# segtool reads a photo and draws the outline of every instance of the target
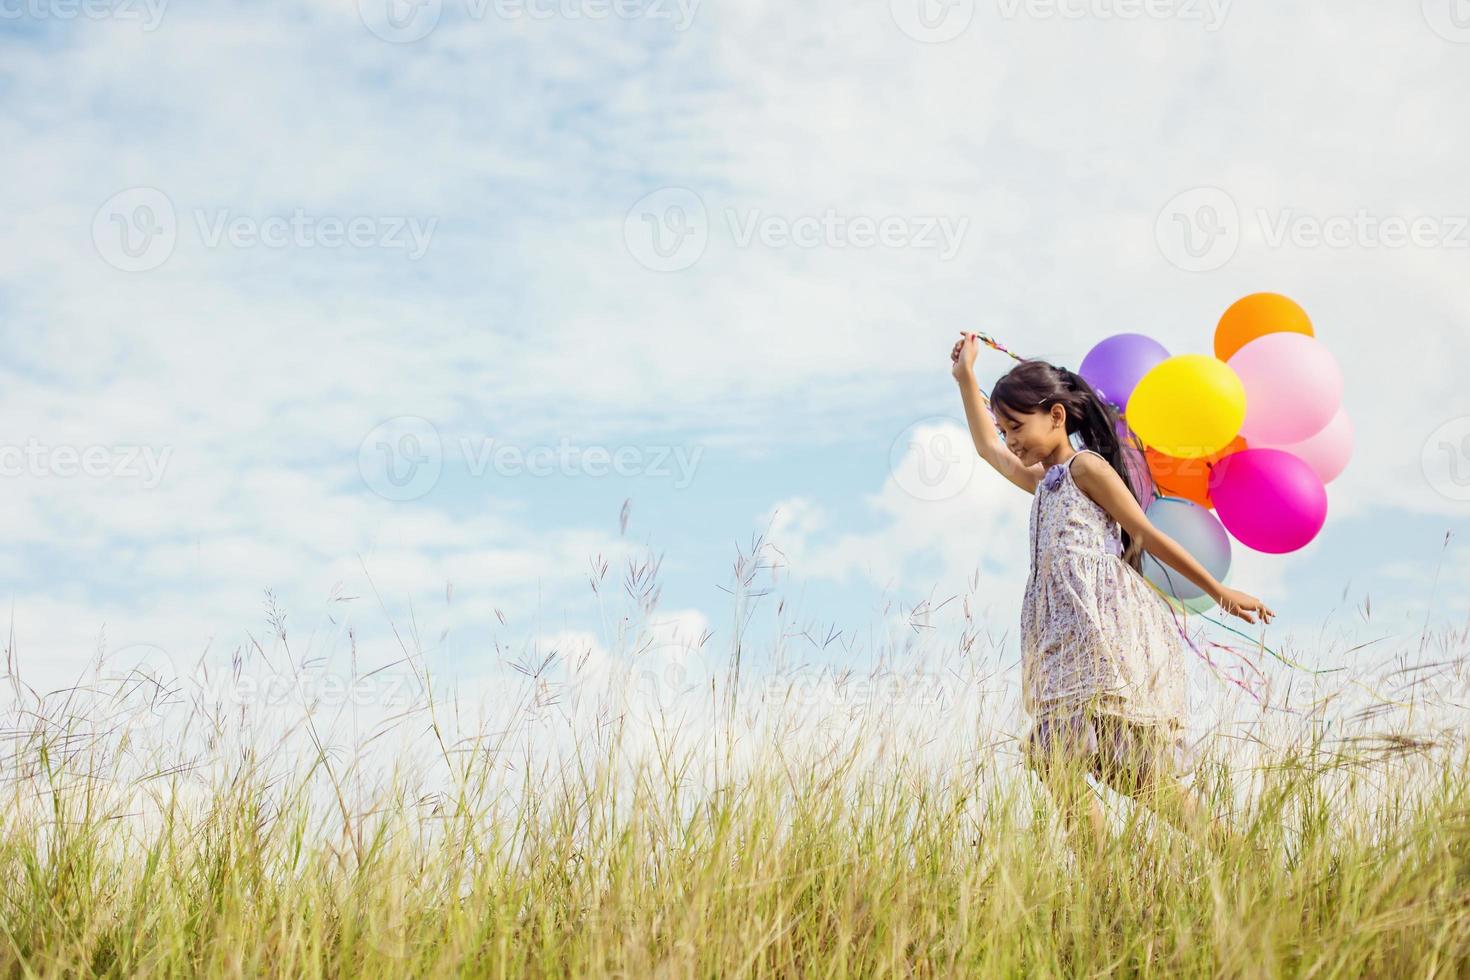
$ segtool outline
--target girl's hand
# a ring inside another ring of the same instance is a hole
[[[962,381],[973,376],[973,366],[978,350],[979,344],[975,334],[970,332],[961,331],[962,336],[961,340],[955,342],[951,353],[952,365],[952,375],[958,381]]]
[[[1220,593],[1216,598],[1223,611],[1252,623],[1258,622],[1253,614],[1259,613],[1261,623],[1268,623],[1275,614],[1262,601],[1251,595],[1237,590],[1222,587]]]

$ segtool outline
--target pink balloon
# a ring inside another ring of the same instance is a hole
[[[1332,481],[1342,472],[1353,452],[1355,429],[1343,406],[1324,428],[1306,440],[1291,444],[1258,446],[1254,448],[1277,448],[1295,455],[1307,462],[1324,484]]]
[[[1251,445],[1281,445],[1303,441],[1323,429],[1332,419],[1341,405],[1343,379],[1336,361],[1324,345],[1311,336],[1291,331],[1279,331],[1261,336],[1240,348],[1227,362],[1240,378],[1246,390],[1246,414],[1239,433]]]
[[[1217,462],[1212,471],[1209,490],[1218,517],[1229,533],[1247,547],[1266,553],[1285,553],[1299,549],[1311,541],[1325,524],[1328,498],[1322,482],[1308,462],[1284,450],[1271,448],[1252,448],[1231,454]]]

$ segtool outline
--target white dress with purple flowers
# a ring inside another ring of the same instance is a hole
[[[1183,738],[1187,707],[1186,642],[1174,617],[1178,615],[1141,575],[1122,560],[1121,528],[1109,513],[1075,485],[1070,467],[1082,450],[1064,463],[1051,466],[1036,491],[1030,518],[1031,570],[1022,604],[1022,706],[1035,721],[1028,744],[1058,724],[1081,725],[1080,719],[1105,714],[1148,736],[1159,736],[1173,751],[1176,772],[1190,762]],[[1097,752],[1096,733],[1087,726],[1087,750]]]

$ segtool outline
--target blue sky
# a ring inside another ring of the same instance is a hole
[[[848,636],[857,663],[915,640],[953,641],[957,601],[915,629],[914,610],[971,591],[1002,660],[1014,662],[1029,500],[981,465],[937,500],[922,487],[909,437],[965,439],[947,351],[960,329],[984,328],[1018,351],[1077,367],[1091,344],[1116,331],[1147,332],[1175,353],[1210,352],[1214,321],[1240,295],[1274,289],[1301,301],[1340,364],[1358,443],[1318,539],[1291,556],[1237,551],[1230,581],[1278,610],[1265,642],[1331,660],[1358,642],[1464,622],[1470,606],[1470,403],[1461,374],[1470,354],[1463,94],[1470,79],[1470,31],[1438,6],[1160,3],[1138,17],[1114,3],[624,3],[433,3],[415,7],[363,2],[135,4],[25,0],[1,17],[0,440],[21,463],[2,479],[6,602],[26,669],[65,679],[102,652],[149,647],[222,656],[263,628],[266,588],[304,625],[350,621],[363,648],[387,661],[395,647],[384,613],[417,619],[440,670],[482,677],[500,647],[615,647],[622,563],[661,554],[658,635],[731,642],[733,562],[760,534],[791,622]],[[472,469],[474,449],[576,448],[571,473],[531,474],[514,461]],[[382,475],[416,459],[439,474],[405,490]],[[771,595],[750,627],[769,646],[781,631]],[[594,555],[613,562],[601,607],[586,578]],[[623,457],[622,476],[579,456],[589,447]],[[1382,222],[1420,223],[1416,240],[1395,245]],[[1009,363],[987,351],[978,363],[986,387]],[[1182,215],[1205,247],[1169,237]]]

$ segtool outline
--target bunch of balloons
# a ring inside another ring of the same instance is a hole
[[[1214,332],[1214,354],[1170,354],[1159,342],[1135,332],[1110,336],[1091,348],[1078,372],[1121,413],[1117,432],[1130,457],[1130,474],[1140,489],[1150,521],[1188,550],[1223,583],[1228,575],[1232,537],[1253,550],[1280,554],[1300,549],[1315,537],[1326,521],[1326,485],[1343,471],[1353,450],[1353,426],[1342,405],[1343,380],[1335,359],[1316,338],[1307,313],[1287,296],[1259,292],[1238,300],[1225,312]],[[1172,569],[1145,555],[1144,574],[1171,601],[1194,612],[1208,608],[1214,601]]]

